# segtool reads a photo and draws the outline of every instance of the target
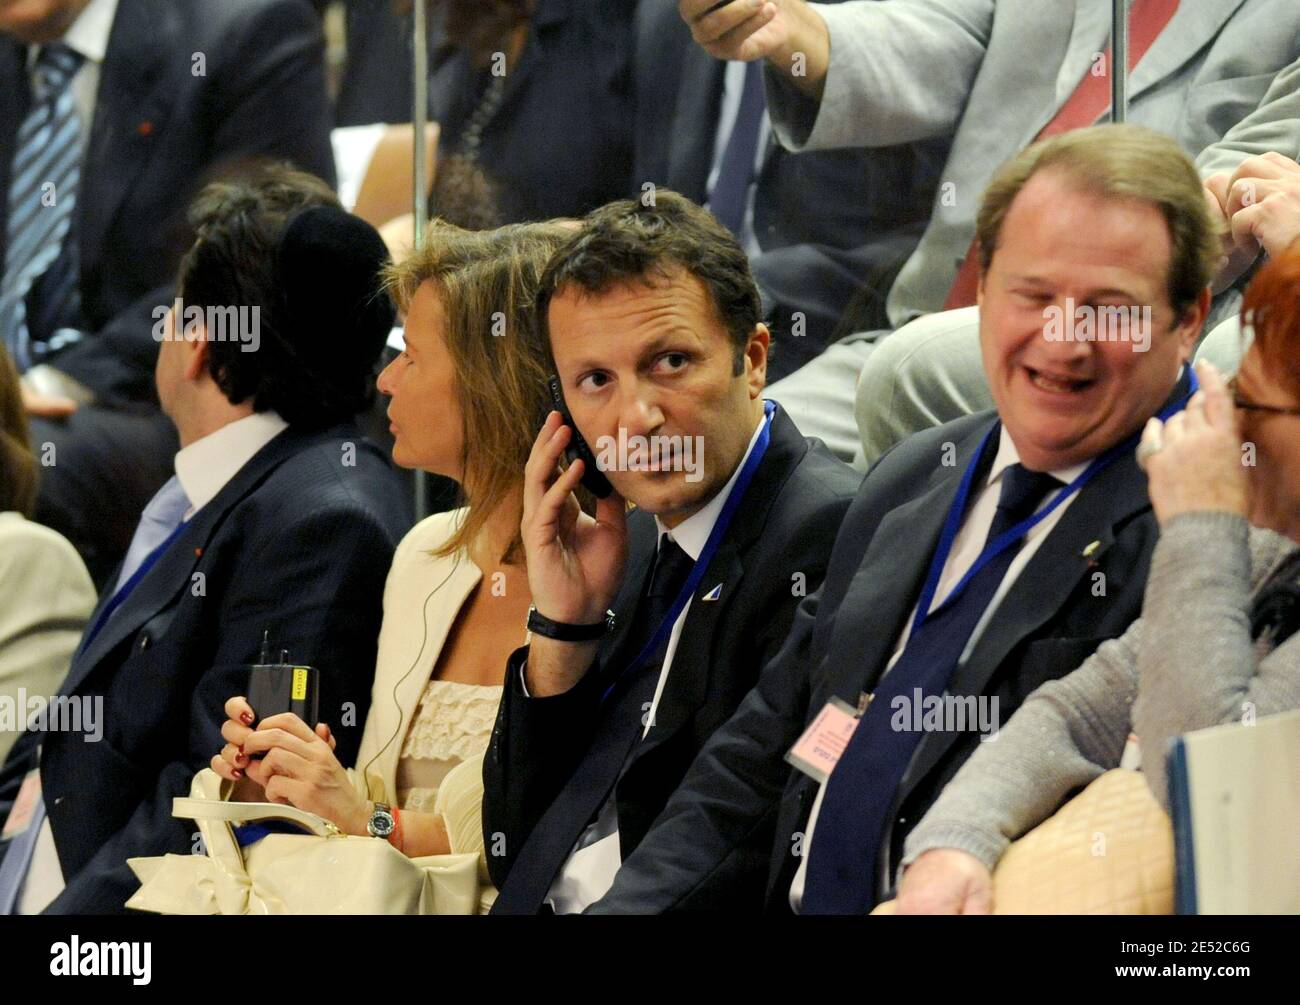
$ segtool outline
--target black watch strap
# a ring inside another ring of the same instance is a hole
[[[530,606],[527,623],[527,627],[530,632],[545,638],[567,642],[582,642],[597,641],[612,631],[615,623],[615,616],[612,610],[607,610],[605,620],[591,624],[572,624],[555,621],[540,614],[534,607]]]

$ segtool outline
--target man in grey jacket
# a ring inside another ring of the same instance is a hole
[[[698,42],[718,59],[766,59],[768,105],[775,135],[791,151],[897,144],[952,134],[953,143],[927,231],[891,289],[887,307],[892,328],[944,307],[974,237],[974,216],[980,195],[997,165],[1052,126],[1087,79],[1109,78],[1109,0],[1080,0],[1073,4],[1020,0],[876,0],[827,6],[798,0],[681,0],[680,9]],[[1289,0],[1135,0],[1131,17],[1131,58],[1142,55],[1131,75],[1129,120],[1170,135],[1197,160],[1202,176],[1234,169],[1247,155],[1273,149],[1295,157],[1300,148],[1294,125],[1300,94],[1274,105],[1275,122],[1255,134],[1253,150],[1222,142],[1227,130],[1258,109],[1277,73],[1297,60],[1300,8]],[[851,399],[858,374],[880,332],[850,335],[803,369],[771,387],[771,394],[799,416],[800,425],[845,454],[857,446]],[[1073,106],[1075,126],[1105,117],[1106,103],[1097,108]]]

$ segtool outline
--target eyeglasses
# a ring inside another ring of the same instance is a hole
[[[1233,398],[1234,404],[1238,409],[1281,415],[1300,416],[1300,408],[1274,405],[1255,402],[1243,397],[1238,388],[1238,379],[1235,375],[1226,382],[1226,386]]]

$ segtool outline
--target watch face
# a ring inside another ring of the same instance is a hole
[[[391,813],[385,810],[376,810],[370,821],[370,829],[377,836],[382,837],[386,837],[391,834],[395,826],[395,822]]]

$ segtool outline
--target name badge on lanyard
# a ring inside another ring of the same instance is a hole
[[[34,812],[41,795],[41,785],[39,768],[33,768],[25,776],[0,835],[0,840],[11,840],[26,831],[33,817]]]
[[[873,696],[864,690],[856,709],[838,696],[831,698],[784,757],[786,761],[819,783],[827,781],[846,748]],[[1128,450],[1132,450],[1140,437],[1138,433],[1099,456],[1072,482],[1060,489],[1047,505],[988,544],[976,561],[943,601],[945,605],[951,602],[986,563],[1016,543],[1031,529]],[[985,436],[964,473],[957,495],[950,509],[917,606],[912,632],[916,632],[930,612],[938,582],[963,518],[977,467],[991,436],[1000,428],[996,423]],[[1189,388],[1187,394],[1163,409],[1157,416],[1163,421],[1184,408],[1199,386],[1194,371],[1188,366]]]
[[[823,708],[798,740],[785,755],[785,760],[793,766],[816,781],[823,784],[827,781],[849,743],[872,696],[865,691],[860,697],[857,709],[835,696]]]

